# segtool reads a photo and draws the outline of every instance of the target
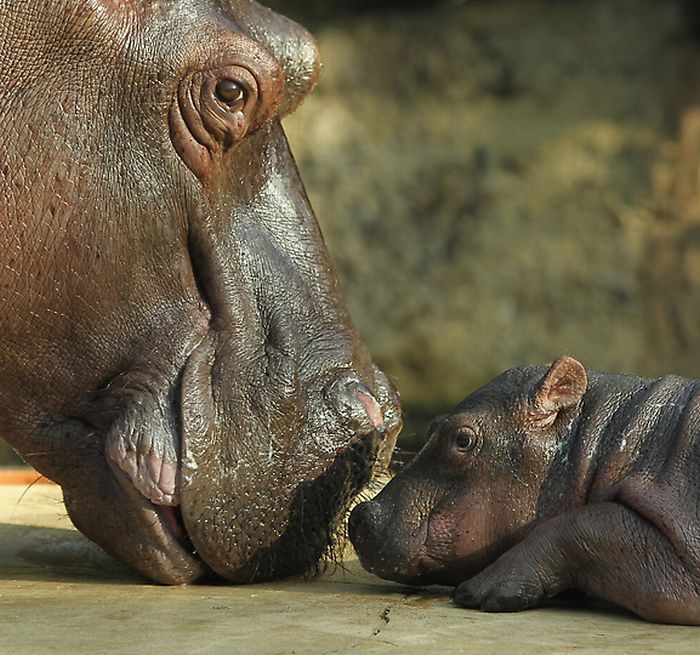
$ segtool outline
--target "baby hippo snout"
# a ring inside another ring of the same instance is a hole
[[[410,556],[406,548],[405,540],[391,531],[391,517],[386,514],[384,506],[380,503],[371,500],[365,503],[360,503],[352,512],[348,521],[348,534],[362,565],[371,573],[388,580],[395,580],[401,582],[409,582],[408,578],[402,575],[403,570],[406,566],[406,558]]]
[[[392,479],[376,497],[355,507],[348,520],[348,535],[363,567],[370,572],[382,578],[406,584],[426,584],[441,583],[432,574],[435,567],[435,558],[441,554],[427,546],[430,535],[430,511],[436,501],[435,495],[426,494],[426,489],[416,486],[405,468],[403,472]]]
[[[348,535],[364,568],[373,573],[377,573],[377,568],[375,560],[380,558],[377,536],[377,526],[380,522],[380,508],[377,503],[370,501],[358,504],[352,511],[348,520]]]

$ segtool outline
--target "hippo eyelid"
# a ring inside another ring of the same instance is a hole
[[[241,35],[228,54],[183,74],[172,101],[169,113],[170,138],[177,153],[189,169],[205,184],[209,184],[224,156],[247,136],[273,120],[277,116],[284,89],[284,76],[279,64],[273,56],[246,37]]]
[[[232,112],[242,112],[251,123],[255,123],[255,115],[258,110],[262,100],[260,96],[259,89],[256,78],[248,70],[238,67],[233,67],[227,70],[219,71],[219,75],[212,75],[202,86],[202,100],[207,103],[214,101],[212,109],[221,110],[219,115],[223,118]],[[237,87],[241,94],[236,101],[229,101],[222,95],[224,88],[229,85]]]

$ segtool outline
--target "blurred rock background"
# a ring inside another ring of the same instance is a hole
[[[432,2],[416,0],[278,0],[276,8],[308,25],[318,38],[325,66],[317,92],[284,124],[340,275],[353,316],[375,357],[403,394],[407,420],[403,447],[420,440],[427,421],[503,370],[524,363],[546,363],[563,352],[576,356],[591,368],[653,376],[674,372],[700,378],[700,9],[697,2],[674,0],[488,0]]]
[[[427,421],[506,368],[525,363],[546,363],[562,353],[573,354],[591,368],[653,376],[673,372],[700,378],[700,13],[697,2],[645,0],[477,0],[455,3],[319,1],[314,5],[284,1],[285,12],[309,24],[318,38],[325,67],[318,90],[285,125],[340,276],[354,317],[380,366],[389,373],[404,398],[408,426],[402,444],[421,438]]]

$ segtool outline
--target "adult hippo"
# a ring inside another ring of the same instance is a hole
[[[387,462],[400,424],[399,400],[384,376],[373,364],[352,323],[279,121],[314,87],[319,68],[316,48],[307,33],[295,24],[247,0],[0,0],[0,176],[2,240],[0,255],[0,432],[29,463],[62,486],[66,507],[76,527],[108,551],[157,582],[186,584],[212,571],[238,583],[308,571],[323,554],[351,497]]]

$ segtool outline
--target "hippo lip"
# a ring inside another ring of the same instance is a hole
[[[402,567],[402,571],[394,579],[405,584],[409,584],[421,586],[426,585],[444,585],[451,586],[453,578],[446,574],[448,568],[443,560],[437,555],[436,548],[441,542],[440,533],[452,534],[450,530],[438,529],[436,523],[440,520],[430,513],[421,523],[417,532],[422,536],[420,546],[416,554],[407,564]]]
[[[129,478],[122,473],[116,476],[121,488],[126,494],[151,535],[151,545],[162,553],[164,570],[158,575],[151,575],[159,581],[168,584],[186,584],[201,578],[208,570],[204,562],[196,555],[181,517],[179,507],[159,505],[152,502],[136,489]]]

